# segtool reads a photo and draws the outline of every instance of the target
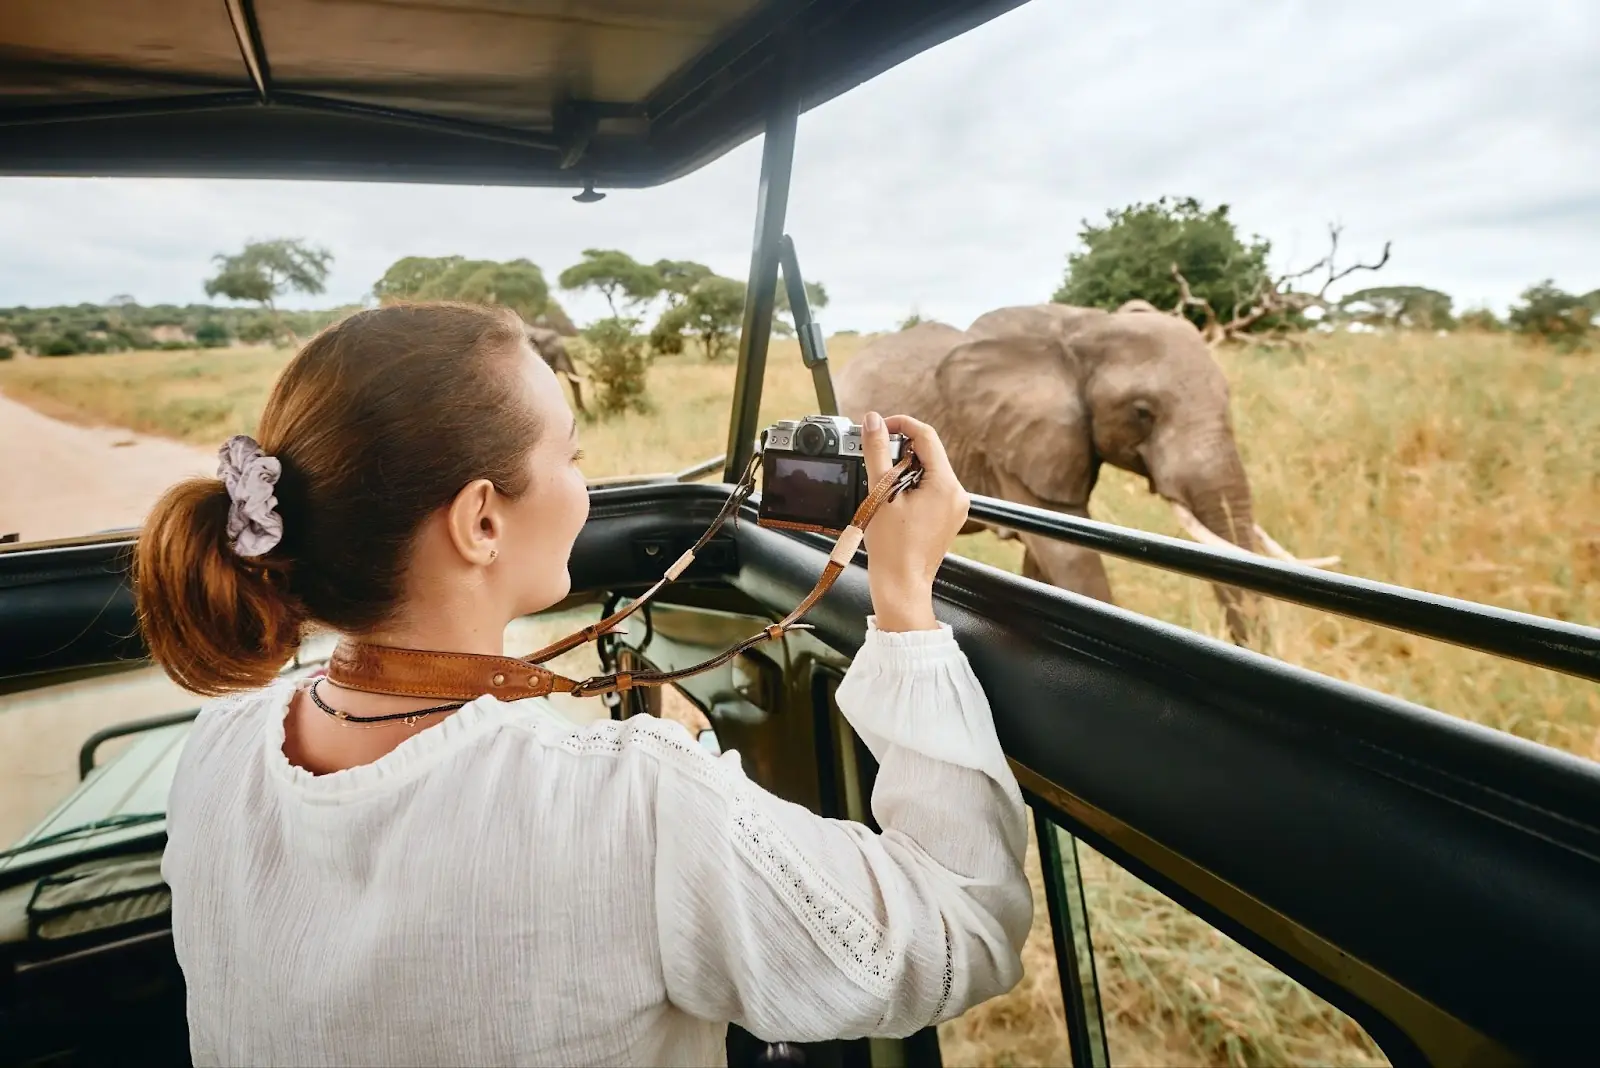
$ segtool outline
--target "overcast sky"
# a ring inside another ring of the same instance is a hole
[[[1109,208],[1170,193],[1231,204],[1243,229],[1272,239],[1276,267],[1303,265],[1323,254],[1327,222],[1342,221],[1348,254],[1370,257],[1390,238],[1395,248],[1381,283],[1430,285],[1453,295],[1458,308],[1484,302],[1501,310],[1523,287],[1546,276],[1578,293],[1600,287],[1600,4],[1594,0],[1263,2],[1259,0],[1103,4],[1035,0],[802,116],[789,221],[805,274],[825,282],[834,302],[819,316],[828,329],[890,327],[911,309],[961,325],[994,306],[1049,299],[1084,218],[1099,220]],[[613,193],[598,205],[573,204],[570,190],[228,181],[0,179],[0,306],[97,301],[128,292],[144,303],[201,301],[211,254],[258,236],[304,236],[336,254],[326,304],[361,300],[388,264],[402,255],[528,256],[552,278],[588,247],[621,247],[641,259],[690,258],[742,279],[746,275],[760,147],[755,140],[669,187]],[[562,297],[580,321],[602,311],[597,299]]]

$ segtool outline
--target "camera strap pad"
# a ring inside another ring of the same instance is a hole
[[[614,629],[679,577],[753,491],[761,454],[757,451],[731,495],[704,534],[642,595],[609,616],[522,658],[395,648],[346,639],[339,642],[328,660],[327,678],[337,686],[362,692],[432,699],[469,701],[486,694],[507,701],[558,693],[588,697],[671,683],[721,666],[739,654],[793,630],[810,628],[799,621],[823,597],[853,558],[878,507],[919,483],[924,470],[911,449],[880,479],[855,512],[849,525],[839,534],[818,582],[800,603],[782,619],[702,663],[674,671],[619,672],[575,681],[543,667],[544,662],[595,640]]]

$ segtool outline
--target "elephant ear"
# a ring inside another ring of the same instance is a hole
[[[1089,413],[1081,394],[1077,361],[1063,343],[1051,337],[1013,335],[972,341],[953,348],[939,364],[936,378],[948,419],[938,428],[952,455],[981,460],[990,470],[1006,473],[1045,505],[1082,507],[1086,504],[1095,471]]]

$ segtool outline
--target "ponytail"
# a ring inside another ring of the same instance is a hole
[[[235,552],[226,534],[231,499],[221,479],[193,478],[175,485],[160,499],[146,518],[135,550],[133,572],[136,607],[145,642],[153,658],[177,684],[192,692],[210,697],[258,687],[271,682],[299,646],[306,618],[304,610],[286,590],[286,566],[266,559],[246,559]]]

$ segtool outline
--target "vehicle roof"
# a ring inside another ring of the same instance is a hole
[[[901,62],[1021,4],[1022,0],[148,0],[5,0],[0,18],[0,173],[14,175],[164,175],[448,182],[527,185],[637,187],[661,184],[698,168],[759,133],[789,69],[802,111],[816,106]]]

